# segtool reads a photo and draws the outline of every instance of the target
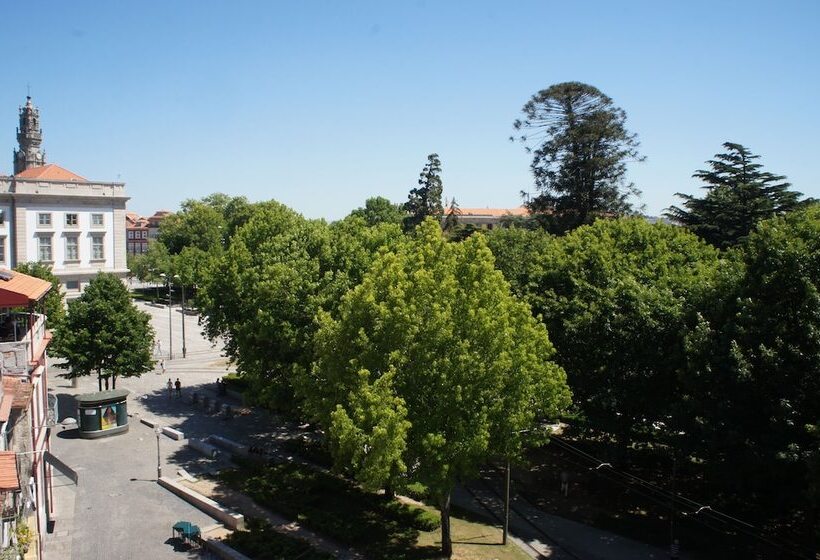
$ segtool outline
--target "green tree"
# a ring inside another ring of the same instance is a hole
[[[195,247],[205,251],[209,251],[216,247],[222,248],[223,244],[223,236],[227,225],[223,213],[217,208],[206,203],[197,201],[185,201],[182,211],[169,215],[162,220],[158,239],[168,250],[169,254],[174,255],[179,254],[184,247]]]
[[[115,275],[100,272],[88,285],[80,297],[69,302],[67,315],[60,329],[60,335],[55,341],[53,348],[54,355],[65,360],[61,365],[69,369],[65,377],[69,379],[94,374],[98,377],[99,390],[103,390],[103,380],[108,390],[110,380],[112,389],[116,388],[117,377],[139,376],[152,368],[151,351],[153,344],[153,332],[148,314],[138,310],[131,301],[126,287]]]
[[[453,198],[448,206],[448,208],[442,227],[443,230],[449,232],[454,232],[458,227],[459,223],[458,219],[461,214],[461,211],[457,203],[455,198]]]
[[[421,173],[418,181],[419,187],[412,189],[404,206],[408,215],[404,219],[404,231],[412,231],[428,217],[439,218],[443,213],[442,198],[443,186],[440,174],[442,170],[438,154],[428,154],[428,160]]]
[[[526,435],[520,431],[534,427],[541,419],[558,417],[571,402],[563,371],[551,361],[553,351],[544,326],[534,319],[528,306],[513,298],[501,274],[494,267],[492,255],[480,234],[456,245],[445,241],[438,222],[428,218],[419,228],[416,236],[393,252],[382,252],[360,283],[343,298],[336,319],[326,312],[319,315],[319,329],[315,337],[317,361],[299,386],[310,412],[328,429],[339,464],[349,464],[356,477],[368,487],[393,486],[402,480],[423,482],[437,499],[442,519],[442,552],[452,554],[449,519],[451,491],[457,482],[470,478],[490,456],[518,457]]]
[[[759,521],[780,523],[784,520],[817,516],[816,469],[818,448],[817,421],[820,416],[820,284],[820,204],[806,209],[761,222],[744,243],[729,252],[733,266],[715,286],[711,299],[704,300],[697,329],[693,329],[687,340],[686,391],[692,404],[690,424],[684,427],[692,439],[692,454],[707,465],[707,480],[714,481],[721,496],[757,516]]]
[[[691,311],[689,304],[709,285],[719,269],[718,252],[685,230],[664,224],[650,224],[638,217],[617,220],[602,220],[561,237],[550,237],[524,230],[510,230],[494,233],[489,241],[498,255],[498,262],[515,291],[531,303],[534,312],[543,318],[558,352],[556,360],[565,369],[578,406],[592,428],[614,436],[622,446],[639,437],[655,439],[657,427],[672,422],[677,400],[677,378],[682,356],[682,332]]]
[[[535,94],[523,107],[524,118],[514,121],[514,130],[523,132],[519,139],[533,156],[531,167],[539,194],[527,203],[528,208],[539,217],[550,230],[558,233],[570,230],[604,216],[609,217],[631,213],[632,206],[628,198],[640,194],[633,184],[625,182],[626,162],[639,159],[637,136],[625,129],[626,113],[614,105],[610,98],[591,85],[575,82],[567,82],[554,85]]]
[[[665,214],[670,219],[684,226],[716,247],[723,249],[736,244],[743,240],[761,220],[786,213],[799,207],[801,193],[788,190],[791,184],[785,181],[786,177],[762,171],[762,164],[755,162],[759,157],[740,144],[728,142],[722,144],[727,152],[714,155],[716,159],[708,161],[710,169],[696,171],[692,176],[703,181],[706,194],[703,198],[677,193],[679,197],[684,199],[683,207],[671,206]]]
[[[383,223],[396,224],[401,224],[406,214],[401,205],[392,203],[388,198],[380,197],[372,197],[367,199],[363,208],[357,208],[351,212],[351,216],[361,217],[368,226],[372,226]]]
[[[48,281],[52,284],[52,288],[45,298],[45,311],[48,326],[55,335],[59,332],[59,328],[65,316],[65,309],[61,283],[53,273],[50,266],[35,262],[28,262],[17,265],[14,269],[15,271]]]

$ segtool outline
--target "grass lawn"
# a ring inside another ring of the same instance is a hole
[[[476,522],[469,521],[455,517],[451,517],[451,527],[454,553],[452,557],[453,560],[529,560],[530,557],[514,544],[501,545],[502,535],[501,529]],[[440,549],[440,530],[420,533],[416,545],[419,550],[429,550],[434,547]]]

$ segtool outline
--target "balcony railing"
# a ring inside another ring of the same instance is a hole
[[[29,331],[29,315],[24,313],[10,313],[5,315],[0,315],[0,374],[24,374],[29,372],[29,363],[33,357],[33,351],[40,347],[45,336],[45,315],[37,314],[30,315],[34,322]]]

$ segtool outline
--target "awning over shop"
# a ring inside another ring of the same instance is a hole
[[[0,451],[0,491],[19,491],[20,489],[16,457],[16,453],[12,451]]]

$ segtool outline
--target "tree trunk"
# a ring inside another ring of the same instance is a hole
[[[101,393],[102,389],[102,378],[100,370],[98,370],[98,389]]]
[[[452,557],[452,545],[450,521],[450,508],[451,498],[449,490],[440,503],[441,525],[441,542],[442,554],[447,558]]]
[[[117,379],[116,375],[113,375],[112,378],[112,389],[116,389],[116,379]]]
[[[109,377],[107,376],[103,379],[105,379],[105,389],[106,391],[109,390]]]

